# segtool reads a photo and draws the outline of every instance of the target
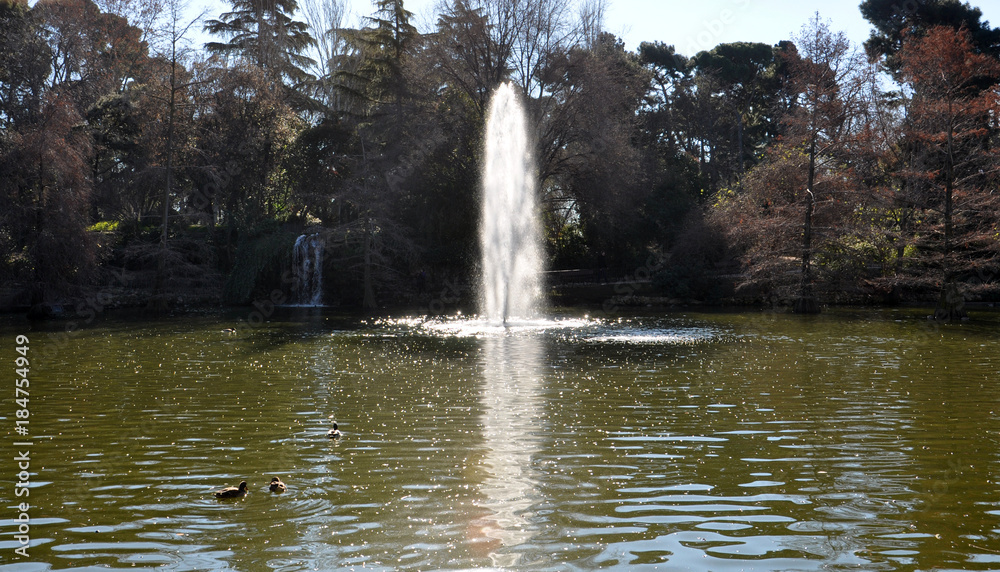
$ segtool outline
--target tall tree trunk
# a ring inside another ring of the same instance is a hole
[[[372,225],[369,217],[365,223],[364,244],[364,271],[363,286],[364,290],[363,297],[363,308],[366,310],[374,310],[376,306],[375,298],[373,288],[373,283],[371,253],[371,248],[372,236],[371,229]]]
[[[811,261],[812,239],[812,219],[814,208],[814,195],[812,190],[814,185],[815,175],[816,145],[816,134],[814,129],[810,139],[806,197],[806,205],[804,218],[801,263],[801,273],[799,293],[793,307],[794,313],[815,314],[820,312],[819,305],[812,290]]]
[[[953,247],[953,212],[954,172],[955,159],[954,154],[954,127],[950,124],[947,135],[946,150],[944,208],[944,241],[942,262],[943,266],[943,282],[935,317],[947,321],[965,318],[967,315],[964,309],[965,303],[964,296],[960,290],[951,260]],[[949,103],[949,117],[953,106]]]
[[[172,161],[174,138],[174,126],[176,103],[176,39],[171,46],[171,58],[170,91],[168,103],[168,116],[166,154],[166,176],[163,200],[162,228],[161,232],[160,249],[153,292],[146,309],[157,313],[165,311],[168,305],[166,291],[168,246],[169,215],[173,182]]]

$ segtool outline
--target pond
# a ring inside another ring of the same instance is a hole
[[[680,312],[598,317],[558,315],[554,320],[496,328],[457,318],[357,320],[317,309],[288,309],[264,323],[239,316],[184,317],[150,323],[106,315],[95,326],[66,333],[62,323],[34,326],[11,316],[0,322],[8,378],[14,378],[18,333],[30,339],[30,432],[17,436],[14,383],[5,384],[0,530],[0,571],[161,567],[168,570],[419,570],[484,568],[546,570],[795,570],[1000,569],[1000,314],[979,312],[970,322],[940,325],[911,310],[836,310],[814,317],[754,312]],[[19,503],[30,501],[29,556],[17,555]],[[30,496],[17,498],[17,455],[30,455]],[[248,481],[250,494],[238,499],[215,499],[213,490]],[[288,483],[286,493],[270,493],[266,485],[274,475]],[[326,438],[334,420],[344,433],[340,440]]]

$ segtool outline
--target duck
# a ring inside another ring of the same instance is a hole
[[[271,492],[276,492],[280,493],[286,491],[286,485],[281,481],[279,477],[273,477],[270,483],[269,488]]]
[[[328,431],[327,436],[332,439],[339,439],[342,435],[338,428],[338,424],[334,421],[332,430]]]
[[[234,498],[243,497],[247,492],[247,481],[242,481],[238,487],[227,487],[214,492],[215,496],[218,498]]]

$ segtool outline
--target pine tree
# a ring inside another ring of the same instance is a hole
[[[404,77],[405,61],[419,34],[410,21],[413,15],[405,9],[403,0],[376,0],[376,14],[367,18],[368,26],[348,35],[348,41],[353,44],[360,60],[354,71],[340,73],[342,87],[364,103],[366,114],[378,113],[391,105],[392,112],[398,116],[401,112],[403,103],[407,96],[406,82]]]
[[[245,59],[263,70],[273,81],[288,82],[293,88],[312,78],[305,70],[313,61],[302,53],[316,42],[309,33],[307,24],[293,19],[297,6],[296,0],[230,0],[233,10],[220,15],[219,19],[206,22],[205,31],[228,38],[228,42],[209,42],[205,47],[212,53]]]

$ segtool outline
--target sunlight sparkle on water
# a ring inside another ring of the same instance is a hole
[[[586,317],[561,317],[511,320],[504,324],[480,317],[466,317],[460,315],[445,317],[414,316],[379,320],[371,325],[386,332],[405,334],[421,333],[444,337],[478,338],[541,335],[556,335],[582,342],[601,344],[671,345],[700,343],[718,339],[722,333],[717,330],[703,326],[639,327],[627,320]]]

